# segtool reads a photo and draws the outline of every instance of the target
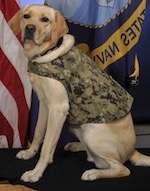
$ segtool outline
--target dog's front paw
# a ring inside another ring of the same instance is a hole
[[[21,159],[27,160],[33,157],[36,153],[37,152],[34,152],[29,149],[25,150],[23,150],[17,153],[16,158]]]
[[[98,172],[100,171],[96,169],[89,169],[91,170],[86,170],[82,175],[81,179],[85,181],[91,181],[95,180],[99,178],[98,174],[100,174]]]
[[[39,180],[42,176],[42,175],[39,171],[31,170],[26,172],[21,176],[21,180],[25,182],[28,182],[33,183],[39,181]]]

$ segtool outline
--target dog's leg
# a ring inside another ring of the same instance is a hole
[[[91,155],[89,150],[86,145],[86,144],[83,139],[82,135],[82,131],[81,128],[70,128],[70,131],[81,141],[79,142],[71,142],[66,144],[64,148],[65,151],[77,152],[82,151],[86,151],[87,155],[87,161],[92,162],[94,161],[92,156]]]
[[[128,176],[130,173],[129,169],[124,166],[121,161],[122,161],[123,156],[122,153],[123,148],[122,145],[119,145],[119,142],[115,141],[115,137],[107,132],[105,135],[105,133],[102,129],[102,131],[98,130],[98,131],[93,134],[94,133],[90,132],[85,133],[84,138],[85,143],[87,143],[88,152],[92,158],[95,165],[95,166],[100,169],[93,169],[87,170],[82,174],[81,179],[87,181],[91,181],[102,178],[116,178],[121,177]],[[99,131],[100,135],[98,137],[94,136],[92,136],[96,133],[96,135]],[[106,142],[105,140],[106,138]]]
[[[71,143],[67,143],[64,148],[65,151],[77,152],[81,151],[85,151],[85,148],[81,142],[69,142]]]
[[[110,168],[108,169],[104,169],[102,170],[98,169],[94,169],[86,170],[82,175],[81,179],[87,181],[91,181],[102,178],[116,178],[128,176],[130,173],[129,169],[127,168],[116,160],[112,160],[110,158],[110,160],[108,159],[107,161],[110,166]]]
[[[85,151],[85,145],[84,147],[83,143],[79,142],[69,142],[71,143],[67,143],[64,148],[64,150],[74,152]],[[70,128],[70,132],[73,133],[81,142],[82,137],[81,133],[82,133],[80,126],[79,128]]]
[[[39,180],[42,176],[44,171],[46,168],[48,164],[53,162],[53,155],[59,138],[61,133],[62,128],[66,118],[66,114],[65,116],[64,113],[60,108],[58,110],[57,108],[56,104],[55,106],[51,106],[51,110],[49,111],[48,118],[48,122],[45,136],[41,152],[40,158],[36,166],[33,170],[25,172],[20,179],[26,182],[35,182]]]
[[[67,143],[64,148],[65,151],[78,152],[82,151],[86,151],[87,157],[87,161],[92,162],[94,162],[93,158],[90,153],[89,151],[83,143],[79,142],[69,142],[71,143]]]
[[[36,91],[39,98],[44,101],[47,108],[47,125],[44,138],[43,145],[41,151],[40,158],[37,164],[34,169],[26,172],[22,175],[21,179],[26,182],[35,182],[39,180],[42,175],[48,164],[53,162],[53,155],[61,133],[62,129],[63,126],[67,116],[69,108],[68,97],[67,93],[63,85],[59,82],[53,79],[47,78],[33,74],[31,75],[34,76],[34,80],[37,82],[34,87],[38,91]],[[36,87],[37,84],[37,89]]]
[[[86,144],[89,151],[94,160],[95,166],[100,169],[94,169],[88,170],[84,172],[81,178],[83,180],[88,180],[90,181],[101,178],[115,178],[120,177],[127,176],[131,173],[130,172],[122,163],[126,162],[134,151],[135,139],[135,135],[133,129],[132,121],[126,120],[131,118],[129,114],[128,116],[113,123],[107,124],[85,124],[81,126],[83,138],[84,143]],[[129,135],[127,136],[124,135]]]
[[[17,153],[16,157],[20,159],[24,159],[26,160],[33,157],[38,151],[41,144],[42,143],[45,132],[46,125],[47,121],[47,110],[44,102],[40,101],[39,114],[38,120],[37,123],[35,130],[35,132],[33,140],[31,145],[29,149],[25,150],[23,150]]]
[[[121,144],[120,146],[118,141],[118,144],[116,140],[116,137],[104,126],[103,128],[103,124],[101,125],[96,125],[98,126],[92,125],[83,125],[82,128],[83,141],[87,148],[86,150],[90,155],[97,168],[101,168],[99,169],[93,169],[87,170],[82,174],[81,179],[87,181],[92,181],[101,178],[114,178],[128,176],[130,173],[129,169],[124,166],[120,161],[121,161],[122,155],[117,149],[121,150],[124,149]]]
[[[138,166],[150,166],[150,156],[145,156],[147,155],[142,154],[136,150],[135,151],[129,160],[135,165]]]

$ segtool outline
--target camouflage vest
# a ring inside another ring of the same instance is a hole
[[[132,105],[133,99],[129,93],[122,87],[109,75],[100,69],[98,65],[85,54],[75,47],[73,47],[68,53],[58,58],[50,63],[34,63],[29,60],[28,71],[39,75],[52,78],[57,80],[61,82],[65,87],[69,98],[70,110],[66,121],[69,125],[78,126],[87,123],[107,123],[118,119],[126,115],[130,110]]]

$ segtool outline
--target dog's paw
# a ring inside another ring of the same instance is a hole
[[[21,176],[21,180],[25,182],[28,182],[33,183],[39,181],[39,180],[42,176],[42,175],[39,171],[31,170],[26,172]]]
[[[98,173],[99,175],[98,171],[100,170],[94,169],[89,169],[91,170],[87,170],[82,174],[81,179],[84,181],[91,181],[95,180],[99,178]]]
[[[27,160],[33,157],[36,153],[37,152],[34,152],[29,149],[25,150],[23,150],[17,153],[16,158],[21,159]]]
[[[83,146],[80,142],[73,142],[66,144],[64,148],[65,151],[77,152],[80,151],[85,151],[84,147]]]

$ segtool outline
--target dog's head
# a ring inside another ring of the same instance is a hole
[[[13,31],[16,36],[21,30],[22,37],[22,41],[23,40],[25,44],[26,54],[32,54],[28,51],[35,52],[31,55],[26,56],[31,57],[37,54],[37,50],[38,48],[38,53],[40,53],[45,50],[43,49],[52,48],[58,41],[58,40],[68,32],[68,28],[64,19],[60,13],[50,7],[42,5],[27,5],[24,7],[15,14],[9,22],[9,25]]]

